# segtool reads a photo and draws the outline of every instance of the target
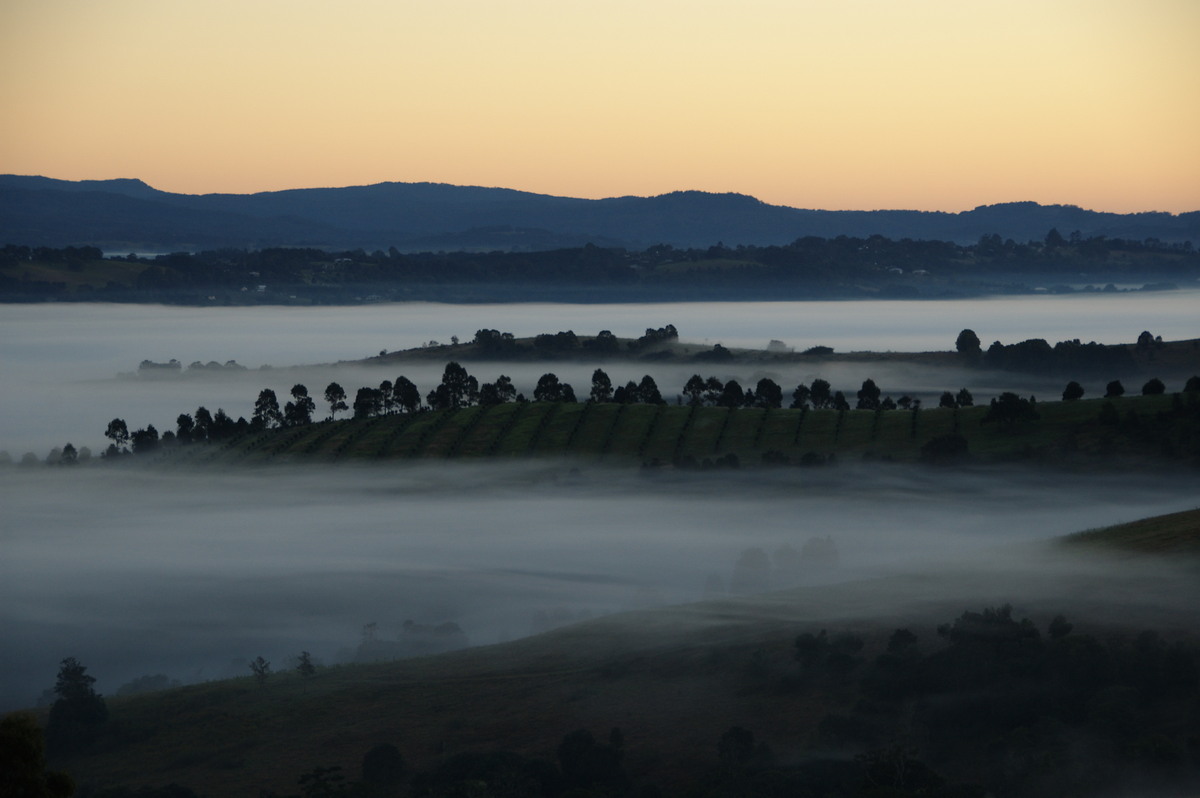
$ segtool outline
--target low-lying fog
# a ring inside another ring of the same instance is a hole
[[[349,393],[404,375],[427,394],[440,380],[443,362],[378,369],[342,367],[279,368],[358,359],[436,341],[470,340],[479,328],[493,328],[523,336],[570,329],[583,336],[607,329],[622,337],[637,337],[647,328],[675,324],[684,341],[763,349],[774,339],[798,351],[820,344],[840,352],[949,350],[961,328],[974,328],[986,347],[993,340],[1012,343],[1035,337],[1116,343],[1133,341],[1144,328],[1168,340],[1200,336],[1197,320],[1200,292],[1179,291],[1109,295],[1014,297],[944,301],[756,302],[619,305],[446,305],[423,303],[317,308],[246,307],[216,308],[71,304],[0,305],[0,448],[15,459],[30,451],[40,457],[68,442],[100,452],[107,444],[102,433],[110,419],[123,417],[131,430],[152,424],[161,432],[174,428],[176,417],[202,406],[249,418],[259,390],[270,387],[284,403],[293,384],[305,383],[324,414],[321,394],[335,380]],[[769,376],[789,395],[796,385],[820,377],[851,397],[869,376],[893,399],[908,394],[934,404],[942,391],[966,387],[982,402],[1006,389],[1050,399],[1060,396],[1064,381],[1011,374],[835,362],[770,370],[713,365],[615,364],[604,366],[616,386],[650,373],[670,401],[693,373],[739,381],[746,388]],[[595,364],[465,364],[482,383],[506,373],[527,396],[542,374],[551,369],[585,399]],[[119,373],[135,373],[141,360],[165,362],[173,358],[184,364],[235,361],[249,370],[229,373],[187,372],[182,379],[116,379]],[[1084,383],[1087,397],[1097,395],[1115,374]]]
[[[0,475],[0,710],[33,704],[52,683],[62,657],[78,657],[108,695],[137,676],[160,673],[185,682],[249,673],[246,662],[262,654],[279,669],[303,649],[327,664],[352,658],[366,625],[374,622],[377,640],[396,643],[406,620],[431,626],[454,621],[473,645],[513,639],[566,621],[638,607],[693,601],[730,591],[844,582],[907,572],[946,573],[987,563],[1004,583],[1011,575],[1014,604],[1028,598],[1018,577],[1049,560],[1036,543],[1067,532],[1196,506],[1194,477],[1056,476],[1030,472],[957,473],[856,466],[828,470],[660,475],[497,460],[475,465],[445,463],[390,467],[278,468],[252,471],[155,473],[136,467],[79,466],[73,469],[5,469]],[[1200,584],[1193,571],[1172,589],[1182,607],[1200,608]],[[1086,590],[1116,590],[1131,571],[1116,564]],[[878,611],[889,612],[889,594],[880,589]]]

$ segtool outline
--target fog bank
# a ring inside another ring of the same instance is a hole
[[[635,472],[499,461],[474,465],[443,463],[396,467],[284,468],[216,474],[185,471],[154,473],[137,467],[7,470],[0,479],[0,635],[7,642],[0,656],[0,709],[31,704],[52,681],[60,659],[75,655],[96,677],[105,693],[142,674],[164,673],[183,682],[249,673],[244,662],[262,654],[280,668],[303,648],[327,663],[353,657],[365,624],[376,623],[378,638],[396,642],[406,619],[419,624],[457,623],[473,645],[513,639],[563,622],[640,607],[688,602],[730,591],[855,582],[909,573],[948,572],[988,565],[996,583],[1021,591],[1018,575],[1046,564],[1031,544],[1072,531],[1195,506],[1194,480],[995,472],[959,473],[856,466],[816,472],[795,471],[648,476]],[[829,538],[835,557],[805,557],[805,545]],[[771,565],[757,571],[746,551],[759,549]],[[1113,590],[1122,577],[1116,570],[1103,581]],[[878,612],[889,611],[889,597],[877,596]],[[1200,607],[1200,593],[1179,598]]]

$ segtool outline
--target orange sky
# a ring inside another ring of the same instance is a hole
[[[1122,212],[1200,210],[1200,1],[1172,0],[705,0],[10,0],[0,3],[0,172],[74,179],[136,176],[163,190],[192,193],[254,191],[395,181],[426,181],[507,187],[570,196],[650,195],[678,189],[743,192],[777,204],[838,209],[905,208],[960,211],[981,204],[1025,199]]]

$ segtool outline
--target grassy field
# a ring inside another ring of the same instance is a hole
[[[1120,525],[1080,532],[1063,539],[1063,544],[1072,547],[1081,546],[1114,549],[1132,553],[1173,554],[1200,554],[1200,509],[1194,509]]]
[[[320,423],[302,428],[256,432],[219,446],[190,446],[165,451],[162,458],[181,464],[233,465],[314,459],[319,461],[409,458],[472,458],[488,456],[572,457],[617,463],[670,465],[686,459],[701,463],[734,454],[742,465],[759,465],[767,452],[792,464],[811,454],[843,460],[880,459],[917,462],[925,443],[955,433],[967,442],[969,459],[981,462],[1024,460],[1083,467],[1131,462],[1195,462],[1200,396],[1184,397],[1165,395],[1039,403],[1039,419],[1008,426],[984,421],[988,407],[924,408],[914,411],[858,411],[759,409],[570,403],[513,404]],[[1108,423],[1100,418],[1106,404],[1112,407]]]

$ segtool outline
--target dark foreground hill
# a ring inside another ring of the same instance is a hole
[[[1194,558],[1111,560],[1073,547],[997,551],[991,561],[945,567],[933,559],[919,572],[603,617],[523,640],[426,658],[276,673],[257,685],[251,677],[109,700],[110,720],[92,744],[54,759],[94,796],[105,787],[178,784],[203,796],[274,794],[463,796],[739,795],[908,796],[1191,794],[1200,784],[1200,599]],[[406,768],[355,792],[319,791],[364,777],[364,754],[382,744],[396,746]],[[1196,538],[1197,512],[1159,519],[1158,527]],[[1139,533],[1116,527],[1105,534],[1118,539]]]
[[[1117,214],[1024,202],[984,206],[960,213],[894,210],[864,211],[808,210],[771,205],[745,195],[681,191],[654,197],[623,197],[593,200],[541,195],[507,189],[428,184],[391,183],[339,188],[315,188],[242,195],[225,194],[187,195],[159,191],[138,180],[64,181],[41,177],[0,175],[0,242],[39,246],[92,245],[111,250],[159,251],[286,246],[418,250],[549,250],[588,244],[642,248],[657,244],[690,247],[785,244],[806,236],[911,238],[973,243],[988,234],[1021,242],[1042,239],[1050,229],[1138,241],[1153,239],[1169,243],[1200,242],[1200,211],[1177,215],[1165,213]]]

